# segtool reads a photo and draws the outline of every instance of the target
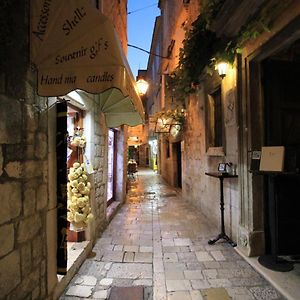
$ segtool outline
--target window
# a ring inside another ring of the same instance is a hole
[[[219,87],[208,95],[207,99],[206,112],[207,128],[206,132],[207,150],[208,155],[220,156],[224,156],[224,130],[223,119],[222,106],[221,87]]]

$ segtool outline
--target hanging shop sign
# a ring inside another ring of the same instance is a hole
[[[170,110],[165,112],[165,111],[160,112],[156,117],[155,130],[156,133],[161,133],[168,134],[172,137],[177,137],[182,133],[184,121],[185,119],[185,112],[182,110],[177,110],[177,109],[173,111]]]
[[[155,132],[158,133],[168,133],[170,132],[171,122],[172,124],[172,119],[170,118],[166,118],[163,116],[159,117],[158,117],[156,121]]]
[[[38,72],[38,95],[43,96],[62,96],[73,90],[79,89],[94,94],[98,94],[111,89],[119,90],[118,101],[122,100],[122,107],[118,109],[118,104],[114,103],[114,108],[118,113],[124,105],[127,113],[129,109],[132,116],[135,111],[136,115],[130,123],[143,123],[144,117],[143,105],[137,91],[136,85],[121,44],[112,24],[107,17],[102,14],[87,1],[73,0],[39,0],[31,2],[31,61],[36,65]],[[128,114],[127,118],[133,117]]]

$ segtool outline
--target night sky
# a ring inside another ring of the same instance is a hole
[[[128,43],[139,47],[149,51],[150,49],[155,17],[159,15],[160,11],[157,6],[158,0],[128,0]],[[134,76],[136,77],[138,69],[146,69],[148,60],[148,54],[132,47],[128,47],[128,60],[132,71]]]

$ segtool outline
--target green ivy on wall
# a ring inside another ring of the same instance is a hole
[[[256,39],[261,33],[271,30],[273,22],[283,10],[292,0],[274,2],[266,6],[253,15],[240,30],[236,36],[230,38],[226,37],[217,37],[216,33],[209,28],[211,24],[221,10],[225,0],[202,0],[202,12],[192,24],[192,28],[187,32],[183,44],[183,48],[180,49],[179,58],[179,64],[175,69],[168,77],[166,81],[167,95],[170,95],[178,101],[181,102],[191,93],[195,92],[195,87],[199,82],[200,75],[206,71],[211,74],[216,63],[223,60],[227,61],[231,64],[233,63],[237,53],[241,53],[241,49],[246,42],[252,39]]]
[[[175,124],[177,124],[184,125],[185,121],[185,112],[182,108],[178,107],[178,108],[171,110],[172,109],[167,110],[163,110],[159,112],[156,113],[154,118],[156,120],[160,118],[164,118],[166,120],[171,120],[169,121]]]

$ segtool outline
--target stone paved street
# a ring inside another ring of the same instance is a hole
[[[212,228],[206,218],[181,199],[176,190],[166,185],[159,176],[150,170],[141,170],[136,176],[136,180],[131,182],[131,187],[128,194],[128,200],[119,211],[94,247],[95,256],[86,260],[65,291],[61,299],[108,299],[112,287],[144,286],[144,299],[165,300],[198,300],[202,299],[215,300],[222,299],[249,300],[260,299],[258,300],[285,299],[248,264],[232,247],[225,243],[219,242],[211,246],[207,244],[207,240],[218,233],[218,228]]]

